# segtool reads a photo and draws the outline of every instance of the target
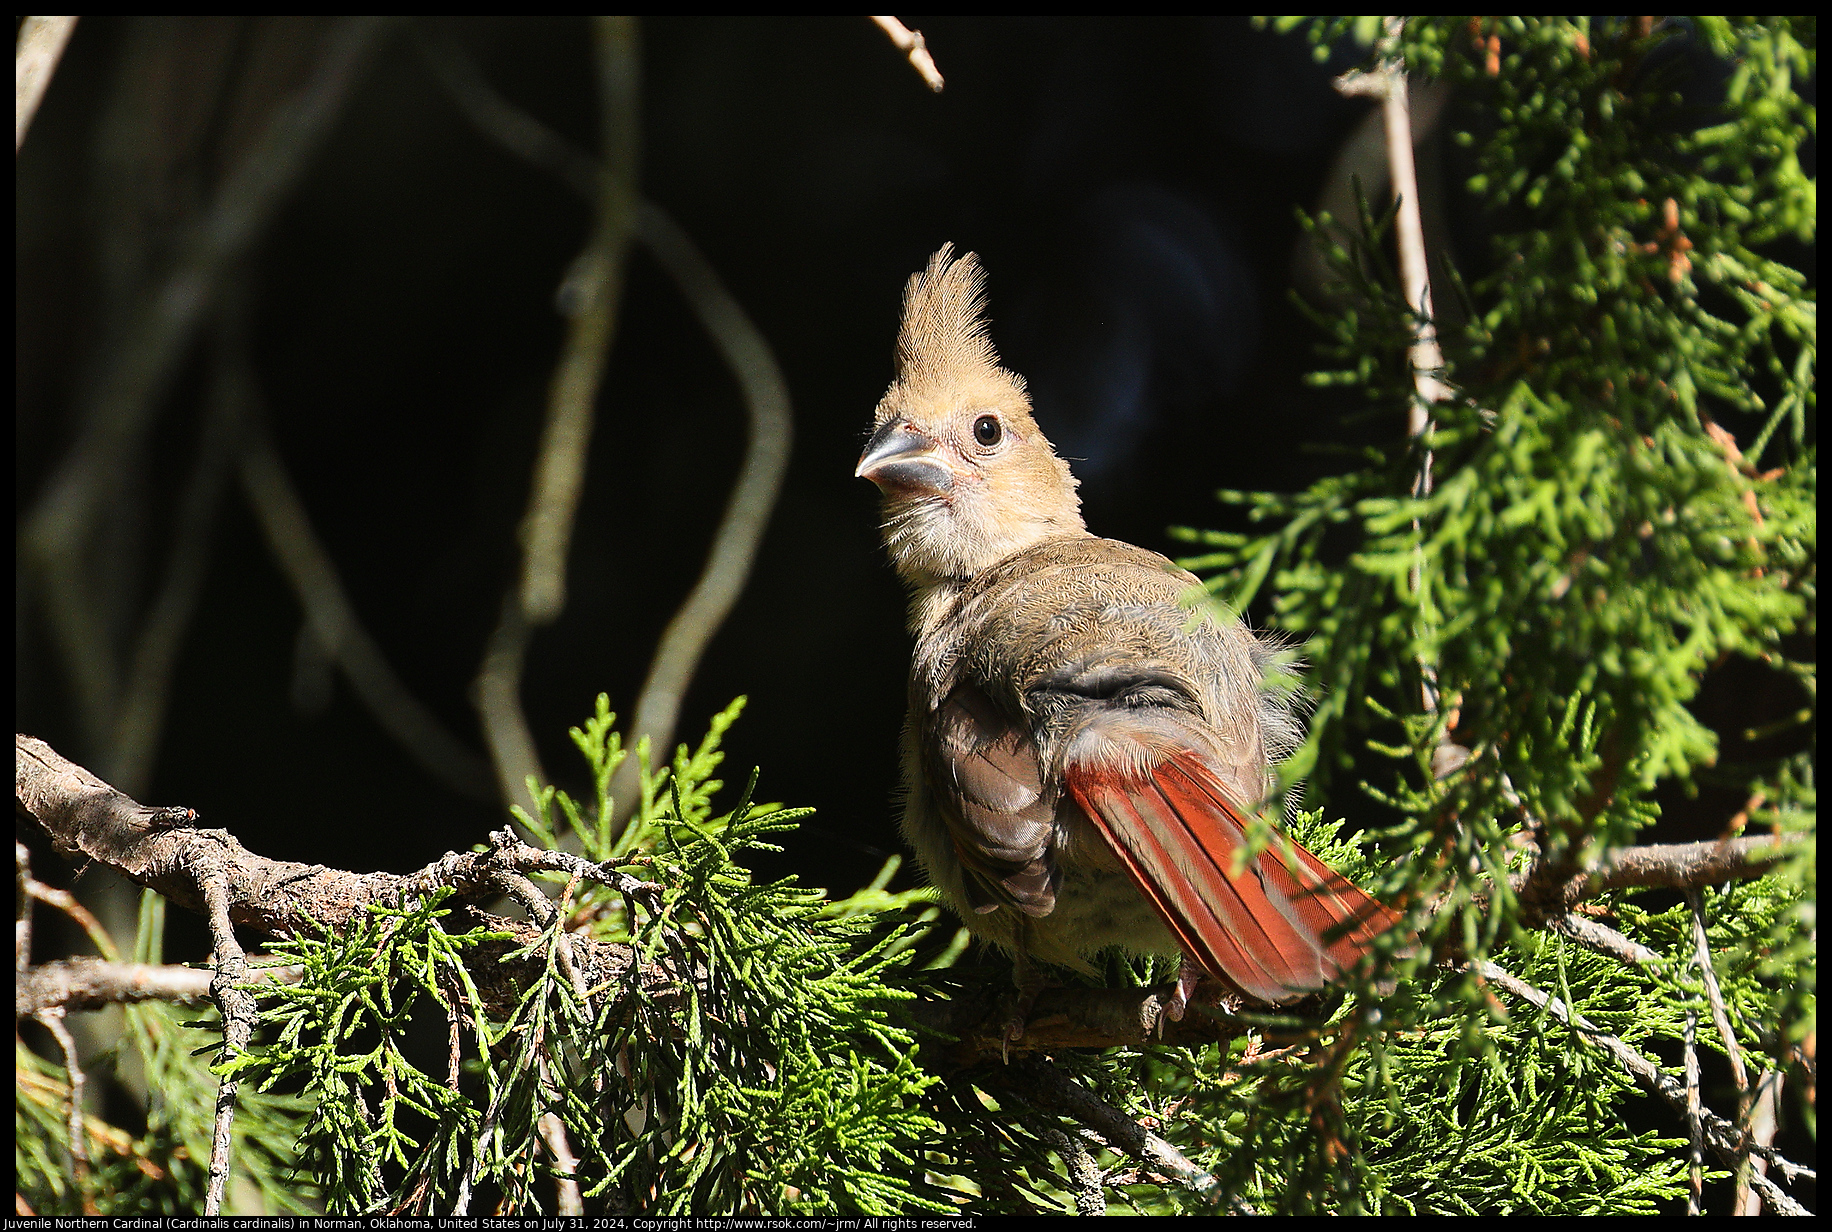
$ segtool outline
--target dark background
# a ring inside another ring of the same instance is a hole
[[[1007,364],[1029,378],[1040,421],[1080,474],[1092,529],[1175,554],[1167,526],[1225,524],[1216,487],[1294,487],[1324,464],[1299,446],[1335,431],[1342,397],[1302,386],[1318,335],[1289,302],[1299,206],[1314,207],[1345,138],[1370,105],[1339,99],[1304,39],[1253,29],[1245,19],[908,19],[924,32],[949,85],[933,95],[879,30],[864,19],[654,19],[642,23],[643,191],[695,238],[776,351],[795,405],[791,472],[746,591],[694,677],[677,738],[697,740],[709,715],[742,692],[751,705],[729,738],[728,780],[761,765],[763,797],[819,809],[773,868],[845,894],[898,849],[892,804],[907,648],[901,592],[877,545],[875,491],[851,474],[872,408],[888,381],[901,284],[944,240],[980,253],[989,272],[993,334]],[[562,325],[554,294],[586,236],[588,210],[565,186],[479,136],[442,92],[406,27],[390,34],[251,261],[255,354],[280,449],[365,624],[409,686],[467,741],[482,747],[467,692],[517,559],[514,539]],[[292,50],[306,71],[327,26],[309,19],[82,19],[18,166],[17,507],[29,509],[72,437],[73,402],[109,336],[110,286],[128,241],[152,267],[233,159],[259,65]],[[294,668],[301,612],[233,485],[217,524],[210,575],[175,675],[171,711],[145,800],[190,805],[264,855],[359,868],[407,869],[480,839],[500,814],[449,792],[398,749],[339,679],[324,706]],[[745,444],[738,389],[669,280],[635,248],[571,556],[567,611],[534,638],[522,696],[549,775],[582,789],[581,763],[565,735],[603,690],[626,716],[660,630],[697,576]],[[590,29],[582,18],[439,21],[506,96],[586,148],[596,148]],[[151,597],[199,430],[206,371],[202,342],[159,413],[128,580]],[[79,761],[96,756],[68,708],[66,678],[28,591],[19,609],[17,723]],[[121,158],[102,139],[131,86],[193,133],[168,187],[120,206]],[[237,39],[221,80],[196,69],[210,46]],[[124,80],[163,38],[159,77]]]

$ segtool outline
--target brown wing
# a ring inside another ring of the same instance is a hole
[[[1021,725],[1011,722],[981,690],[969,683],[956,687],[930,719],[923,750],[925,771],[960,860],[967,872],[966,885],[971,905],[982,914],[1006,905],[1035,918],[1052,912],[1061,876],[1052,857],[1056,793],[1045,789],[1035,748]]]
[[[1294,843],[1289,864],[1280,847],[1269,848],[1235,875],[1232,862],[1245,840],[1245,815],[1215,773],[1213,742],[1193,716],[1165,710],[1111,711],[1091,718],[1073,737],[1064,770],[1065,788],[1083,809],[1184,948],[1212,975],[1224,977],[1255,998],[1275,1003],[1320,988],[1358,961],[1369,939],[1391,925],[1394,915]]]

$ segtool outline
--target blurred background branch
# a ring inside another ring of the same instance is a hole
[[[416,699],[388,663],[380,646],[362,625],[327,550],[313,529],[309,515],[273,442],[249,360],[240,350],[228,350],[220,357],[218,377],[241,438],[238,462],[241,486],[269,548],[304,609],[305,627],[302,631],[345,674],[354,691],[377,721],[425,770],[456,793],[478,799],[495,800],[489,766],[446,729],[436,716]]]
[[[908,28],[896,16],[872,16],[872,21],[889,36],[895,46],[906,54],[912,66],[933,92],[940,93],[944,88],[945,82],[937,67],[921,32]]]
[[[646,737],[657,759],[665,762],[679,719],[682,699],[710,640],[726,619],[748,579],[788,467],[794,434],[788,387],[767,341],[690,237],[658,204],[643,198],[637,203],[637,237],[670,277],[713,342],[738,385],[747,410],[749,428],[745,456],[700,579],[664,631],[639,694],[628,736],[632,747]],[[450,97],[478,129],[507,150],[548,171],[590,199],[598,175],[596,162],[540,121],[504,99],[453,41],[421,29],[417,42]],[[639,763],[634,757],[621,765],[611,787],[621,825],[636,805]]]
[[[564,607],[567,555],[581,492],[597,401],[623,291],[625,254],[634,228],[640,136],[637,30],[634,18],[602,17],[593,21],[602,156],[595,175],[595,221],[592,237],[571,268],[560,291],[561,310],[571,318],[566,344],[553,378],[528,507],[521,525],[522,566],[517,586],[506,596],[473,690],[503,798],[530,810],[535,805],[526,785],[530,778],[547,781],[519,699],[525,658],[534,628],[552,622]]]
[[[123,314],[122,336],[110,340],[81,400],[77,438],[25,516],[19,542],[23,584],[44,607],[72,685],[71,695],[90,748],[106,753],[117,728],[122,671],[118,628],[133,623],[131,582],[124,576],[105,577],[95,568],[99,535],[127,500],[145,437],[227,273],[261,235],[323,141],[389,24],[378,18],[351,18],[333,27],[325,36],[322,55],[304,85],[274,107],[261,134],[223,181],[208,209],[186,228],[167,269],[128,295],[136,304]]]
[[[76,16],[25,16],[16,37],[16,152],[22,145],[77,21]]]
[[[738,383],[750,422],[744,460],[699,581],[664,632],[639,696],[630,730],[632,740],[648,739],[657,759],[666,761],[677,728],[683,696],[707,645],[731,611],[747,581],[789,465],[793,429],[787,385],[766,340],[689,237],[661,208],[645,200],[640,206],[640,233],[645,245],[672,277]],[[626,760],[611,783],[621,825],[637,805],[637,760]]]

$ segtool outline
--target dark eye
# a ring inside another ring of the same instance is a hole
[[[974,439],[983,447],[991,447],[999,443],[1003,434],[1002,425],[995,415],[983,415],[976,420],[973,426]]]

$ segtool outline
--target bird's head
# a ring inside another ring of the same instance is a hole
[[[983,274],[973,253],[952,261],[952,245],[945,245],[906,286],[897,353],[897,376],[876,408],[872,432],[855,472],[878,486],[883,498],[885,542],[899,574],[917,590],[970,578],[1011,555],[1050,538],[1085,533],[1073,476],[1034,422],[1022,378],[1000,366],[983,317]]]

